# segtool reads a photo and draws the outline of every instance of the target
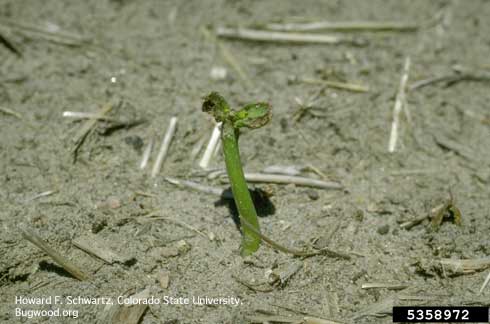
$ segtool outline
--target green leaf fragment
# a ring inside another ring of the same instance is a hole
[[[231,110],[227,102],[221,95],[216,92],[212,92],[204,98],[204,101],[202,107],[202,111],[210,114],[214,117],[217,122],[222,122],[228,118],[230,114]]]
[[[233,124],[235,128],[247,127],[248,128],[259,128],[267,124],[271,119],[271,106],[267,103],[253,103],[245,106],[237,112],[232,115]]]

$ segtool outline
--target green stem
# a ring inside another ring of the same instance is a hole
[[[241,219],[245,219],[245,222],[250,226],[241,226],[242,235],[241,256],[251,255],[259,249],[261,243],[260,231],[257,215],[244,175],[240,158],[238,143],[238,131],[230,120],[224,120],[222,126],[222,134],[223,148],[227,172],[229,177],[234,198]],[[249,228],[253,227],[254,231]]]
[[[268,103],[260,102],[246,105],[237,111],[232,109],[221,95],[216,92],[212,92],[205,97],[202,107],[203,112],[211,114],[217,122],[222,122],[222,140],[226,166],[231,185],[233,195],[240,216],[242,236],[241,255],[244,256],[251,255],[259,249],[261,241],[261,235],[257,215],[244,175],[240,158],[238,142],[239,128],[259,128],[267,124],[271,118],[271,108]]]

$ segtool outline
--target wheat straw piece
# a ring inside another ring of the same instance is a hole
[[[320,180],[297,176],[291,176],[275,174],[253,173],[245,173],[245,179],[250,182],[274,183],[289,184],[291,183],[296,185],[303,186],[314,187],[324,189],[329,189],[340,190],[344,188],[342,184],[334,182],[329,182]]]
[[[40,237],[37,234],[23,226],[19,226],[19,229],[23,237],[30,242],[43,251],[55,261],[59,265],[66,271],[72,275],[75,278],[81,281],[88,280],[89,276],[81,270],[75,265],[51,247]]]
[[[148,163],[154,143],[154,139],[152,138],[151,138],[144,151],[143,154],[139,167],[141,170],[145,169]]]
[[[209,194],[215,195],[218,196],[222,196],[224,195],[228,198],[232,198],[234,197],[230,194],[226,195],[225,193],[226,191],[225,190],[221,188],[204,185],[200,183],[195,182],[171,177],[165,177],[164,179],[168,182],[177,186],[190,188],[191,189]]]
[[[218,27],[216,30],[216,35],[220,37],[251,41],[264,42],[294,43],[302,44],[300,43],[332,44],[337,44],[345,42],[353,42],[350,39],[343,37],[333,35],[317,34],[296,33],[290,32],[278,32],[244,28],[232,28]]]
[[[486,287],[490,281],[490,270],[480,289],[478,294],[481,295],[483,291]]]
[[[67,118],[86,119],[90,119],[105,120],[112,119],[107,117],[100,115],[100,113],[96,112],[84,112],[68,111],[64,111],[62,115],[62,116]]]
[[[211,136],[209,141],[199,165],[202,169],[208,169],[210,162],[214,152],[219,140],[220,140],[220,136],[221,130],[220,131],[221,123],[217,123],[214,128]]]
[[[50,190],[48,191],[42,192],[31,197],[25,200],[26,203],[40,198],[49,196],[57,192],[59,190]]]
[[[410,68],[410,57],[406,57],[404,67],[400,83],[399,88],[395,102],[394,108],[392,125],[391,130],[389,141],[388,150],[392,154],[395,150],[398,137],[399,122],[400,118],[400,113],[402,109],[403,102],[405,101],[405,93],[408,76]]]
[[[5,114],[10,115],[22,120],[23,119],[22,115],[21,115],[13,110],[10,109],[5,107],[0,107],[0,112],[4,113]]]
[[[168,150],[176,129],[176,125],[178,120],[178,118],[174,116],[170,119],[169,126],[163,140],[158,154],[152,170],[151,177],[154,178],[160,171],[164,160],[165,160]]]
[[[324,30],[341,31],[401,31],[399,32],[408,31],[415,31],[420,27],[415,24],[393,21],[383,21],[379,22],[375,21],[345,21],[341,22],[321,21],[317,22],[299,23],[288,23],[282,24],[276,23],[272,23],[265,25],[265,28],[276,31],[288,31],[303,32]]]

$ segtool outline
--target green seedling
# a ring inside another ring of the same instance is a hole
[[[260,227],[258,222],[257,213],[246,183],[240,158],[238,140],[240,132],[240,128],[259,128],[267,124],[271,118],[271,106],[267,103],[257,103],[249,104],[237,111],[230,108],[230,107],[224,98],[216,92],[212,92],[204,98],[202,109],[203,111],[212,115],[216,121],[222,123],[221,136],[227,172],[229,178],[234,199],[240,216],[242,237],[241,254],[243,256],[251,255],[259,249],[261,241]]]

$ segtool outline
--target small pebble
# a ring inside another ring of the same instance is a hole
[[[378,226],[377,232],[382,235],[384,235],[388,233],[390,228],[389,225],[385,224],[387,225],[383,225],[379,227]]]
[[[359,209],[357,209],[354,214],[354,219],[360,222],[362,222],[364,218],[364,214],[363,210]]]
[[[181,252],[182,254],[188,252],[191,248],[190,244],[188,243],[184,240],[181,240],[176,243],[176,247],[180,254]]]
[[[92,233],[96,234],[101,231],[107,226],[107,221],[104,219],[100,219],[102,220],[98,220],[93,223],[92,226],[91,231],[92,229]]]
[[[121,207],[121,201],[117,197],[111,196],[104,201],[97,203],[95,207],[97,208],[95,209],[117,209]]]
[[[328,247],[329,242],[330,244],[330,239],[329,237],[321,236],[313,243],[313,247],[316,249],[322,249],[326,247]]]
[[[158,256],[163,257],[165,258],[178,256],[179,254],[179,249],[176,247],[170,246],[172,247],[162,247],[157,249],[155,253],[157,257]]]
[[[132,147],[136,152],[141,153],[142,148],[144,145],[144,143],[141,137],[137,136],[129,136],[124,138],[124,142],[128,145]]]
[[[169,272],[167,271],[162,271],[156,276],[158,276],[158,280],[160,284],[160,287],[164,289],[168,288],[169,284]]]
[[[319,195],[318,192],[312,189],[310,189],[306,191],[307,196],[312,200],[317,200],[319,199]]]
[[[180,323],[178,319],[170,319],[172,320],[168,320],[164,322],[162,323],[164,324],[178,324]]]
[[[112,209],[116,209],[121,207],[121,201],[116,197],[109,197],[106,202],[107,202],[108,207]]]
[[[224,80],[226,79],[228,74],[226,68],[217,66],[216,66],[212,68],[210,74],[211,79],[219,81]]]

